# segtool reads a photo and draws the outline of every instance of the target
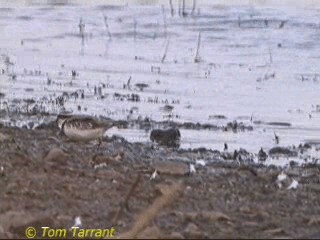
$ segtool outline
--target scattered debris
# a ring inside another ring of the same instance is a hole
[[[155,169],[150,178],[150,180],[151,180],[155,179],[158,175],[157,173],[157,169],[156,171]]]
[[[189,164],[189,173],[191,174],[196,173],[195,165],[193,164]]]
[[[145,210],[140,213],[136,219],[131,229],[127,232],[118,236],[120,238],[134,238],[146,228],[157,216],[162,209],[172,203],[179,195],[184,190],[184,186],[180,183],[176,183],[171,186],[166,193],[161,196],[154,201],[152,205]]]
[[[293,180],[289,187],[286,189],[296,189],[298,186],[298,181],[294,180]]]

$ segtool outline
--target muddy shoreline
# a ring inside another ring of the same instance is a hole
[[[69,228],[74,224],[75,216],[80,216],[83,228],[103,228],[114,227],[117,235],[123,234],[131,229],[138,215],[146,210],[157,199],[166,193],[165,189],[177,183],[181,184],[180,192],[176,199],[165,207],[138,233],[137,237],[178,238],[264,238],[287,237],[285,238],[319,237],[320,213],[320,172],[318,164],[308,164],[301,166],[292,165],[284,169],[245,161],[228,160],[221,158],[222,152],[203,149],[185,150],[160,147],[154,147],[148,143],[130,143],[123,139],[116,137],[105,139],[99,148],[95,142],[87,143],[71,142],[57,134],[57,129],[49,126],[33,130],[17,128],[0,127],[1,172],[0,177],[0,237],[22,237],[26,227],[32,225],[40,229],[43,223],[52,227]],[[295,188],[291,186],[294,179],[299,183]],[[280,174],[285,174],[286,178],[279,182]],[[132,185],[139,179],[132,191]]]

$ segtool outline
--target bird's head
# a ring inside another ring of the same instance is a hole
[[[65,121],[71,117],[71,115],[61,114],[60,113],[57,117],[56,122],[59,128],[62,129],[62,126]]]

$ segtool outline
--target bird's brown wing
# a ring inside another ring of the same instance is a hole
[[[72,118],[68,119],[64,122],[63,127],[71,127],[80,129],[84,130],[88,129],[92,129],[101,127],[97,121],[95,119],[87,117],[83,118],[73,117],[75,118]]]

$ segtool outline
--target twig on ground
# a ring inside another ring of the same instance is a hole
[[[279,26],[279,29],[282,29],[287,21],[283,20],[283,22],[282,20]]]
[[[130,198],[133,194],[133,193],[141,179],[141,175],[139,174],[136,179],[134,183],[132,185],[128,193],[125,198],[125,199],[121,204],[113,219],[112,220],[112,226],[116,225],[120,217],[124,210],[124,207],[127,210],[129,210],[129,206],[128,203]]]
[[[167,54],[169,44],[170,40],[171,39],[168,39],[166,44],[163,56],[161,60],[161,64],[162,63],[165,61]]]
[[[197,49],[196,49],[194,61],[195,63],[199,63],[201,59],[200,58],[199,54],[199,50],[201,42],[201,32],[199,32],[198,37]]]
[[[168,188],[163,195],[157,198],[150,207],[140,213],[136,219],[135,223],[134,223],[132,228],[127,232],[117,237],[123,239],[134,238],[148,226],[157,216],[162,209],[170,204],[178,197],[180,192],[183,192],[184,186],[180,183],[176,183]]]

